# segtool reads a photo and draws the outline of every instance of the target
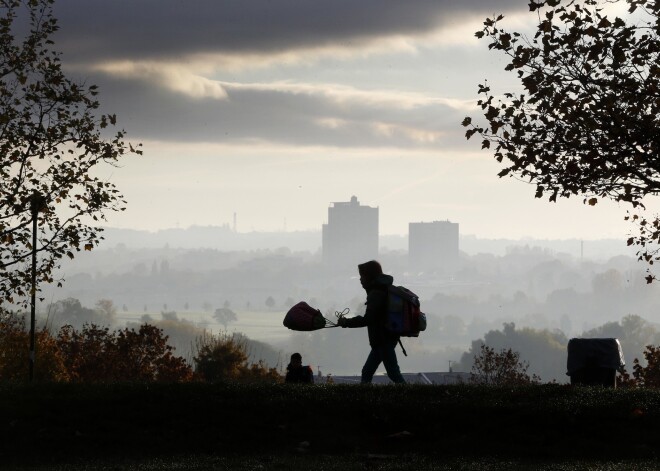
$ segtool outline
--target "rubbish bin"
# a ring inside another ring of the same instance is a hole
[[[624,367],[625,363],[620,343],[617,338],[598,338],[594,339],[582,338],[573,338],[568,342],[567,374],[571,379],[571,384],[590,385],[597,385],[616,388],[616,372]]]

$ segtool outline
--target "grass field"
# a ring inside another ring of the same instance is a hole
[[[301,387],[286,385],[186,384],[180,385],[134,384],[78,385],[73,384],[0,385],[0,460],[3,469],[294,469],[493,469],[660,469],[660,392],[647,390],[614,390],[548,385],[520,388],[488,388],[469,386],[355,386],[337,385]]]

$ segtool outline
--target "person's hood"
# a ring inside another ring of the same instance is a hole
[[[367,290],[371,289],[375,287],[382,286],[386,287],[392,285],[393,283],[393,278],[391,275],[383,274],[379,274],[381,275],[377,275],[377,276],[374,280],[366,289]]]

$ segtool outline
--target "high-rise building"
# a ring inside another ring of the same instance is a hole
[[[456,268],[459,258],[459,224],[446,221],[409,223],[409,267],[412,272],[447,272]]]
[[[356,196],[352,196],[350,202],[334,202],[328,209],[328,222],[322,226],[322,252],[324,264],[336,267],[343,266],[353,266],[369,260],[376,259],[378,255],[379,233],[378,229],[379,219],[379,211],[378,207],[361,206]]]

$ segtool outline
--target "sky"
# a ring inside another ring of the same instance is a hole
[[[99,85],[103,113],[116,113],[131,142],[143,144],[144,156],[128,156],[119,167],[101,170],[120,188],[129,203],[126,212],[109,215],[108,226],[150,230],[197,225],[233,224],[235,213],[238,231],[319,230],[327,218],[327,208],[332,202],[349,200],[355,194],[362,204],[379,207],[381,234],[406,234],[409,222],[448,220],[459,223],[461,233],[487,238],[625,238],[631,229],[623,221],[626,208],[604,203],[589,208],[578,198],[552,203],[534,198],[534,186],[510,178],[498,179],[499,166],[490,152],[481,150],[478,138],[467,141],[460,123],[466,115],[478,119],[477,88],[486,78],[496,93],[518,90],[514,74],[504,72],[505,57],[487,48],[487,41],[473,37],[485,18],[504,13],[503,27],[529,32],[538,19],[525,0],[315,0],[61,0],[54,7],[61,29],[54,38],[67,71],[75,78]]]

